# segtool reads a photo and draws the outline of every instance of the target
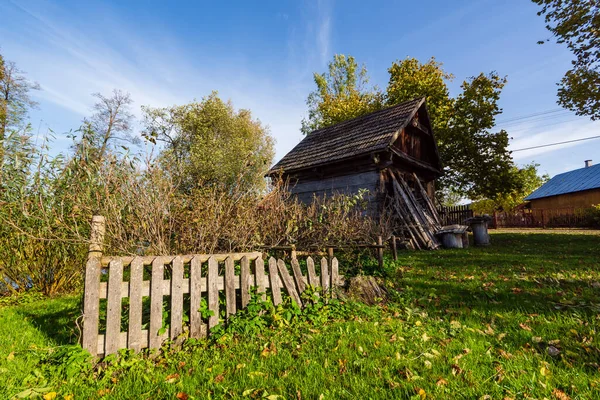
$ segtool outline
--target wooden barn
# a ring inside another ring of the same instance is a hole
[[[316,196],[330,195],[334,193],[355,194],[362,188],[370,191],[368,214],[376,217],[385,209],[396,206],[389,202],[389,198],[400,198],[403,210],[413,214],[431,210],[429,217],[420,215],[421,219],[436,219],[437,215],[433,206],[436,179],[443,173],[424,97],[381,110],[347,121],[315,131],[308,135],[268,171],[270,176],[281,176],[289,181],[291,190],[302,202],[309,203]]]

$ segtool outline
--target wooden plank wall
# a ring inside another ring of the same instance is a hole
[[[283,301],[282,291],[286,292],[298,305],[302,307],[301,294],[309,287],[320,286],[326,290],[341,285],[343,280],[338,271],[338,261],[334,258],[320,260],[321,275],[316,275],[314,259],[307,257],[308,277],[302,274],[298,260],[292,259],[292,273],[283,260],[268,259],[268,276],[265,272],[265,265],[261,252],[228,254],[143,257],[91,257],[86,264],[82,346],[94,356],[113,354],[120,349],[127,348],[137,351],[144,348],[158,348],[168,339],[175,340],[184,337],[200,338],[206,336],[211,329],[220,323],[219,317],[221,292],[225,292],[225,320],[248,304],[253,288],[264,296],[269,295],[276,306]],[[203,316],[199,310],[203,301],[212,314]],[[144,303],[149,310],[149,320],[144,324]],[[186,309],[189,314],[189,324],[183,324]],[[171,312],[168,320],[163,319],[163,311]]]
[[[337,193],[341,194],[350,195],[357,194],[360,189],[367,189],[372,194],[377,193],[379,182],[379,173],[374,170],[347,175],[324,178],[320,180],[302,180],[290,188],[291,192],[296,195],[301,202],[308,204],[313,201],[313,196],[321,197],[322,196],[330,196]]]

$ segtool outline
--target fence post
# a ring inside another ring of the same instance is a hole
[[[334,256],[334,251],[333,247],[329,247],[328,246],[327,251],[328,256],[331,260]]]
[[[101,258],[105,233],[105,217],[101,216],[93,216],[92,218],[91,225],[90,242],[88,250],[88,260],[91,258]]]
[[[377,254],[379,266],[380,269],[383,269],[383,243],[382,236],[378,236],[377,241],[378,246],[380,246],[377,249]]]
[[[99,293],[101,266],[102,251],[105,232],[105,218],[102,216],[93,216],[91,223],[90,244],[89,244],[87,261],[84,273],[85,275],[83,305],[83,326],[81,342],[83,348],[87,350],[92,356],[96,356],[98,351],[99,300]]]

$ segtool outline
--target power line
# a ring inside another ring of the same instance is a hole
[[[600,138],[600,135],[596,136],[595,136],[578,139],[567,141],[553,143],[542,145],[534,146],[526,148],[516,149],[518,150],[512,150],[511,152],[523,151],[528,150],[546,147],[558,145],[563,144],[571,143],[588,140],[599,138]]]
[[[526,119],[533,117],[545,115],[559,112],[563,111],[567,111],[567,110],[560,108],[556,109],[548,110],[544,111],[530,114],[519,116],[498,121],[497,124],[499,124],[511,122]]]
[[[539,125],[532,127],[523,127],[515,129],[512,129],[508,130],[510,135],[511,134],[515,132],[528,131],[539,130],[537,129],[541,128],[559,125],[572,122],[579,121],[580,121],[580,118],[576,118],[572,119],[569,119],[561,121],[555,121],[551,123]]]
[[[556,113],[552,115],[547,115],[541,116],[531,117],[525,120],[521,120],[503,123],[497,123],[496,126],[499,127],[506,128],[515,126],[519,126],[527,124],[531,124],[540,121],[544,121],[568,117],[572,117],[571,112],[565,111],[567,112]]]

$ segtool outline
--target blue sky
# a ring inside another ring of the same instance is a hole
[[[549,36],[534,4],[525,0],[439,1],[265,1],[258,2],[152,1],[58,1],[0,0],[0,50],[7,60],[14,61],[43,87],[35,95],[41,106],[30,115],[34,128],[42,133],[50,129],[56,133],[55,149],[65,149],[70,141],[62,134],[78,127],[83,117],[90,114],[94,92],[109,93],[114,87],[131,92],[137,116],[141,105],[165,106],[199,99],[217,89],[223,98],[231,99],[236,107],[250,109],[256,117],[269,126],[276,141],[277,158],[281,157],[301,140],[300,123],[306,112],[305,98],[313,88],[312,72],[323,72],[334,53],[351,54],[367,66],[373,84],[385,89],[388,78],[387,69],[393,61],[410,56],[425,61],[432,55],[457,77],[451,85],[452,94],[457,94],[461,82],[470,76],[494,70],[509,78],[500,102],[504,112],[497,120],[512,135],[511,148],[515,149],[600,134],[600,124],[564,111],[508,122],[500,122],[547,111],[558,110],[555,85],[570,66],[571,54],[563,47],[552,43],[539,46],[536,42]],[[535,161],[541,164],[540,170],[551,175],[582,167],[585,159],[600,161],[600,139],[586,142],[514,153],[516,162],[522,164]]]

